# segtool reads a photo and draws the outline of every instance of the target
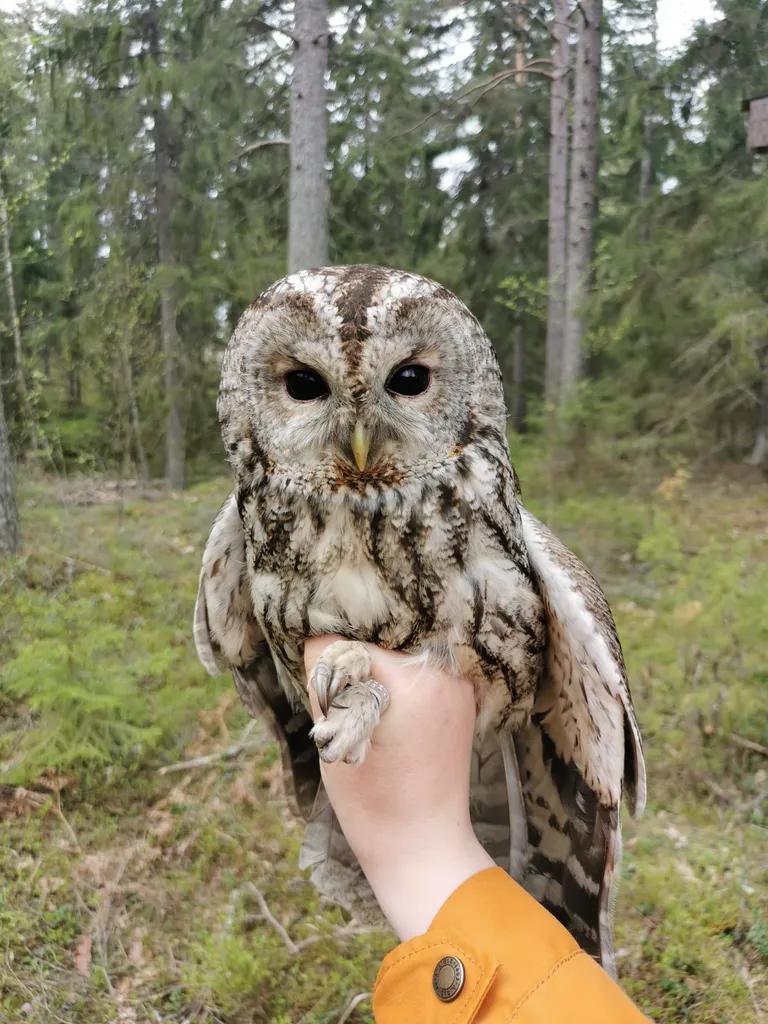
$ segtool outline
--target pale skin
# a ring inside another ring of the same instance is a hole
[[[473,833],[469,812],[470,760],[476,713],[474,691],[470,682],[414,662],[405,655],[365,644],[371,656],[373,678],[387,688],[392,702],[375,730],[369,752],[363,764],[321,763],[321,774],[336,815],[387,919],[402,941],[423,933],[447,898],[464,880],[494,864]],[[304,656],[308,677],[325,648],[339,637],[325,636],[306,640]],[[316,721],[321,712],[310,686],[313,715]]]

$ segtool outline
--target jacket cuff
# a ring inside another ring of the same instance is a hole
[[[431,931],[397,947],[383,961],[374,986],[373,999],[374,1016],[377,1024],[401,1024],[406,1020],[419,1021],[419,1024],[469,1024],[475,1017],[495,979],[500,964],[492,957],[447,934],[443,935]],[[447,958],[456,958],[461,962],[464,974],[461,990],[452,1001],[443,1001],[434,991],[433,978],[438,965]]]
[[[500,868],[488,868],[472,876],[456,889],[441,907],[426,933],[398,946],[385,957],[375,983],[373,997],[374,1016],[378,1024],[402,1024],[403,1020],[416,1019],[422,1024],[471,1024],[491,989],[495,989],[494,1004],[503,991],[502,1004],[511,1011],[526,995],[532,983],[548,975],[552,968],[581,953],[577,943],[545,910]],[[443,958],[456,958],[463,967],[463,983],[455,998],[446,1002],[437,992],[434,982],[436,969]],[[503,965],[497,957],[503,951]]]

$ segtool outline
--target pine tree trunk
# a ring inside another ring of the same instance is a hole
[[[0,382],[0,551],[9,554],[14,554],[18,551],[20,544],[19,523],[13,476],[13,469],[2,392],[2,386]],[[2,370],[0,366],[0,381],[2,377]]]
[[[328,185],[326,168],[327,146],[327,121],[325,79],[328,49],[328,15],[327,0],[295,0],[294,40],[294,61],[290,103],[291,118],[288,262],[289,271],[325,265],[328,261]]]
[[[565,324],[566,302],[565,294],[566,284],[568,193],[568,117],[569,5],[568,0],[555,0],[552,30],[552,52],[553,74],[550,90],[549,212],[548,219],[548,300],[545,360],[545,398],[548,403],[557,405],[559,390]]]
[[[161,337],[164,364],[163,377],[166,411],[165,450],[165,481],[172,489],[180,489],[184,486],[185,472],[185,435],[182,411],[182,373],[177,322],[177,300],[175,283],[169,275],[160,285]],[[157,233],[157,251],[158,269],[168,275],[175,264],[171,217],[173,201],[173,173],[169,127],[160,89],[158,94],[153,111],[153,129]],[[158,69],[160,66],[160,37],[156,4],[152,4],[149,21],[150,51]]]
[[[33,447],[37,447],[37,433],[31,408],[24,374],[23,357],[23,342],[14,282],[11,249],[10,223],[8,212],[7,193],[3,171],[0,166],[0,233],[2,237],[3,269],[9,313],[11,321],[14,345],[15,377],[19,401],[32,441]],[[0,165],[2,164],[2,154],[0,150]]]
[[[602,0],[582,0],[579,6],[581,18],[576,56],[568,229],[566,287],[566,316],[561,371],[561,392],[563,399],[571,393],[582,375],[584,351],[584,306],[588,291],[593,248],[593,234],[596,204],[598,117],[598,105],[600,80]]]

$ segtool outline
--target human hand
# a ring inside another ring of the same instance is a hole
[[[494,864],[473,833],[469,812],[470,762],[475,720],[475,699],[472,684],[447,673],[413,663],[409,656],[368,645],[375,679],[387,687],[392,702],[377,727],[364,764],[321,763],[321,772],[328,795],[347,839],[369,881],[383,911],[402,941],[425,931],[448,896],[471,875]],[[306,640],[305,663],[308,677],[324,649],[338,637],[323,636]],[[310,687],[313,715],[316,720],[320,713],[315,696]]]

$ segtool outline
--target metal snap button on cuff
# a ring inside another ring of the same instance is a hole
[[[441,1001],[449,1002],[457,997],[464,985],[465,975],[464,965],[461,960],[454,956],[450,955],[441,959],[435,967],[433,974],[432,981],[434,992]]]

